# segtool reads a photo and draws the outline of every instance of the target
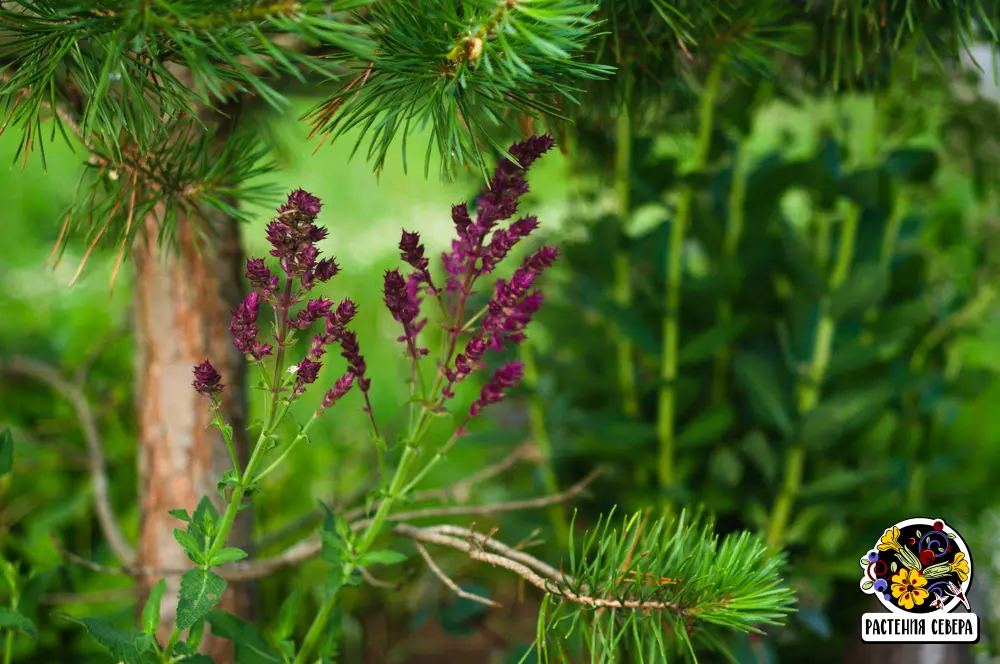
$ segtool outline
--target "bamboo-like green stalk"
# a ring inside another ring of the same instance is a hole
[[[544,405],[538,393],[539,379],[534,347],[530,340],[524,340],[519,349],[520,359],[524,367],[524,384],[531,392],[528,401],[528,407],[531,435],[541,457],[539,468],[545,492],[550,496],[559,493],[559,483],[553,466],[551,442],[547,430]],[[569,527],[565,512],[560,502],[549,506],[550,521],[555,532],[556,543],[560,546],[567,544]]]
[[[615,186],[619,218],[622,225],[621,232],[625,232],[631,212],[631,194],[630,171],[632,143],[633,139],[630,110],[633,81],[631,74],[624,72],[624,90],[622,104],[616,123]],[[638,414],[638,405],[633,345],[626,332],[616,326],[613,331],[623,411],[632,418]],[[613,297],[616,304],[623,309],[628,309],[632,302],[632,286],[629,273],[629,255],[620,245],[615,248],[613,256]]]
[[[816,329],[812,356],[805,379],[799,383],[797,393],[797,408],[800,416],[805,416],[814,409],[820,398],[821,388],[830,360],[835,333],[836,321],[830,312],[830,298],[828,294],[821,303],[821,316]],[[803,441],[796,441],[786,451],[783,483],[773,506],[765,542],[775,551],[782,546],[790,515],[801,486],[806,453]],[[842,223],[835,261],[829,281],[829,293],[836,292],[847,279],[854,256],[855,243],[861,212],[861,208],[852,202]]]
[[[737,140],[733,157],[732,180],[727,203],[728,215],[722,249],[723,263],[728,262],[735,254],[740,241],[745,223],[745,204],[750,160],[745,144],[745,138]],[[712,397],[714,403],[719,404],[725,400],[726,392],[727,375],[731,361],[732,351],[730,344],[724,344],[715,355]],[[732,321],[732,300],[727,296],[717,306],[717,321],[721,327]]]
[[[662,323],[663,332],[657,429],[659,455],[657,467],[660,489],[669,487],[675,482],[675,446],[674,433],[676,401],[675,383],[677,372],[677,356],[679,336],[678,320],[682,271],[682,249],[693,201],[694,192],[691,184],[684,184],[680,191],[680,200],[672,222],[667,250],[665,311]],[[715,104],[722,73],[721,63],[715,62],[710,70],[701,97],[696,151],[690,163],[691,171],[703,170],[708,157],[714,124]]]

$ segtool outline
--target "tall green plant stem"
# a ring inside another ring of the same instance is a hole
[[[553,467],[551,442],[547,430],[544,405],[538,392],[539,379],[534,347],[530,339],[522,342],[519,352],[524,369],[524,384],[531,392],[528,402],[530,426],[532,438],[542,458],[540,468],[543,485],[547,494],[552,495],[559,493],[559,484]],[[568,542],[568,522],[562,505],[557,503],[550,506],[549,512],[557,543],[561,546]]]
[[[815,333],[812,357],[804,381],[800,382],[797,393],[797,406],[801,417],[815,409],[821,394],[821,388],[830,360],[835,333],[836,321],[830,312],[830,296],[826,295],[821,303],[821,315]],[[765,542],[775,551],[782,546],[790,515],[801,486],[806,453],[803,441],[795,440],[786,452],[783,482],[773,507]],[[828,293],[835,293],[847,279],[854,256],[855,243],[861,212],[860,207],[852,202],[842,223],[835,261],[828,283]]]
[[[666,283],[665,312],[662,323],[663,331],[657,430],[659,446],[659,456],[657,465],[659,484],[662,489],[672,486],[675,480],[675,448],[674,434],[676,399],[675,383],[677,372],[677,357],[679,334],[678,324],[682,270],[682,248],[692,208],[694,192],[690,183],[682,185],[677,211],[672,221],[667,255],[665,279]],[[714,124],[714,112],[722,71],[721,62],[713,64],[706,81],[701,97],[696,151],[689,165],[691,171],[700,171],[706,166]]]
[[[345,561],[342,568],[342,578],[348,579],[357,566],[356,560],[366,553],[382,529],[394,505],[412,484],[407,482],[411,468],[418,456],[418,443],[426,432],[431,414],[438,405],[439,396],[443,387],[444,372],[439,373],[429,393],[424,400],[420,414],[409,430],[406,443],[385,495],[379,504],[373,517],[354,544],[355,559]],[[311,624],[293,664],[306,664],[312,661],[310,657],[318,645],[330,615],[336,605],[339,591],[332,591],[328,596]],[[456,314],[451,322],[451,330],[443,356],[442,366],[448,366],[457,348],[458,337],[465,315],[466,299],[459,301]],[[466,275],[462,292],[468,293],[475,275],[471,265]],[[449,447],[454,441],[454,437],[445,444],[445,448]]]
[[[288,403],[279,413],[280,397],[283,383],[281,374],[285,352],[288,330],[288,306],[278,307],[276,324],[277,334],[273,375],[271,381],[271,398],[267,405],[265,421],[244,472],[240,474],[240,481],[233,487],[227,507],[214,539],[205,558],[205,568],[209,568],[209,563],[225,544],[239,511],[246,492],[254,483],[256,470],[263,458],[266,448],[266,442],[280,424],[288,410]],[[180,636],[180,631],[176,626],[163,652],[162,663],[170,662],[176,645]],[[284,291],[284,302],[290,302],[292,293],[292,280],[288,278]],[[313,422],[312,418],[300,434],[304,436],[308,427]]]
[[[745,206],[748,174],[750,161],[745,144],[745,138],[739,138],[736,143],[734,150],[732,173],[732,181],[727,202],[728,216],[722,248],[722,266],[730,265],[739,245],[745,223]],[[712,399],[715,404],[723,404],[726,394],[726,380],[731,360],[732,350],[730,344],[724,344],[715,355],[714,366]],[[733,313],[731,298],[727,296],[717,306],[717,321],[721,328],[731,323]]]
[[[630,104],[634,81],[628,72],[621,74],[625,77],[622,104],[616,123],[615,187],[618,209],[618,216],[622,226],[619,230],[619,238],[627,230],[631,209],[631,187],[630,178],[632,143],[633,139]],[[623,411],[632,418],[638,414],[638,404],[633,346],[626,332],[619,326],[614,326],[613,331]],[[626,311],[632,304],[632,286],[630,278],[628,253],[619,241],[613,255],[613,295],[616,305]]]

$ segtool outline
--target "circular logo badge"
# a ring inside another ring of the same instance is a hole
[[[926,614],[938,611],[949,612],[961,605],[970,610],[966,594],[972,578],[972,561],[968,548],[958,533],[940,519],[916,518],[899,522],[887,529],[875,545],[860,562],[864,572],[860,584],[863,592],[875,595],[884,606],[894,613],[905,614]]]

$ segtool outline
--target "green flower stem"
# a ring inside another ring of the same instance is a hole
[[[630,171],[632,144],[633,139],[630,112],[630,106],[633,83],[632,77],[625,72],[624,92],[622,104],[616,123],[615,188],[618,206],[618,215],[622,226],[620,234],[625,232],[631,214],[631,196]],[[612,332],[615,345],[623,412],[632,418],[638,414],[638,405],[633,345],[626,332],[618,326],[614,326]],[[629,253],[620,245],[615,248],[613,255],[613,300],[623,310],[630,309],[632,301],[632,288],[629,271]]]
[[[547,494],[552,495],[559,493],[559,483],[553,466],[551,443],[546,426],[544,405],[537,391],[539,380],[534,348],[529,339],[521,344],[519,352],[524,369],[524,383],[531,392],[528,401],[530,426],[532,438],[542,458],[540,468],[543,485]],[[569,525],[562,505],[558,503],[550,506],[549,512],[557,543],[561,546],[568,542]]]
[[[722,249],[723,265],[728,264],[737,251],[745,223],[745,206],[750,159],[745,144],[745,139],[741,139],[736,142],[732,171],[732,180],[728,200],[728,215]],[[714,403],[719,404],[725,401],[727,375],[731,361],[732,347],[726,344],[715,354],[712,398]],[[718,304],[717,311],[718,325],[723,326],[731,321],[733,312],[731,299],[727,297]]]
[[[298,435],[292,441],[279,456],[276,460],[254,477],[251,484],[259,481],[282,463],[300,441],[306,439],[308,431],[319,416],[320,411],[316,411],[302,428]]]
[[[439,373],[424,402],[420,415],[411,427],[402,455],[384,496],[371,520],[354,544],[355,560],[366,553],[380,532],[394,505],[415,483],[407,481],[412,465],[419,456],[418,444],[429,428],[431,412],[438,406],[444,379],[443,371]],[[340,594],[336,591],[329,594],[310,626],[293,664],[307,664],[324,633],[327,622]],[[459,302],[454,319],[449,322],[451,330],[443,357],[442,366],[448,366],[457,348],[459,328],[464,317],[466,299]],[[416,481],[422,478],[433,464],[437,462],[456,440],[458,435],[453,435],[426,467],[417,473]],[[349,578],[356,566],[354,560],[344,561],[343,570],[344,578]],[[474,275],[471,268],[466,274],[462,292],[469,292]]]
[[[804,381],[800,382],[798,389],[798,412],[802,417],[812,411],[820,400],[820,390],[830,360],[835,333],[835,320],[830,313],[830,299],[827,295],[821,304],[821,316],[815,334],[812,358]],[[802,441],[795,441],[786,453],[783,483],[773,506],[765,542],[775,551],[782,546],[791,512],[800,489],[805,461],[805,451]],[[857,230],[861,213],[860,207],[851,202],[846,218],[842,223],[835,264],[829,280],[828,293],[836,292],[846,280],[853,260]]]
[[[691,184],[683,184],[680,193],[680,201],[671,226],[665,278],[666,282],[665,314],[663,320],[663,339],[658,406],[657,436],[659,442],[658,477],[661,490],[670,487],[675,483],[674,432],[678,342],[679,338],[678,317],[682,271],[682,247],[692,207],[694,192]],[[704,169],[708,156],[714,124],[714,112],[722,71],[721,63],[715,62],[709,72],[701,98],[697,147],[689,168],[693,171]]]

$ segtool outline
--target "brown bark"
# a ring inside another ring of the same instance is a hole
[[[191,565],[171,534],[181,523],[166,512],[179,507],[192,512],[203,496],[210,496],[220,507],[215,483],[232,464],[223,437],[211,424],[207,400],[192,389],[192,367],[209,358],[224,377],[223,413],[233,428],[234,441],[244,462],[247,454],[245,376],[247,363],[233,347],[228,331],[229,317],[243,296],[242,277],[242,255],[238,222],[227,218],[210,221],[210,241],[196,243],[190,223],[179,220],[177,249],[168,251],[156,244],[158,220],[147,218],[145,236],[138,239],[135,248],[135,316],[139,447],[140,529],[137,560],[141,567],[159,569],[183,569]],[[250,586],[232,583],[223,597],[222,608],[247,618],[254,611]],[[167,576],[168,591],[161,607],[161,644],[168,639],[176,610],[180,576]],[[207,629],[201,649],[221,664],[233,661],[230,643],[214,638]],[[242,512],[236,523],[229,545],[248,549],[249,511]],[[150,588],[159,578],[140,578],[141,608]]]

